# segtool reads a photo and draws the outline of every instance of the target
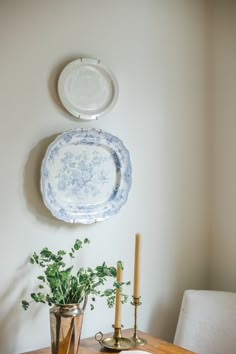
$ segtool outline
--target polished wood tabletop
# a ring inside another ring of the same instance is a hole
[[[147,340],[146,344],[142,346],[134,347],[130,350],[143,350],[155,354],[193,354],[193,352],[180,347],[157,338],[150,335],[142,331],[138,331],[139,336]],[[119,353],[116,351],[104,348],[96,341],[94,337],[90,337],[92,338],[88,338],[80,340],[79,354],[98,354]],[[51,348],[44,348],[24,353],[20,354],[51,354]],[[132,329],[127,329],[122,331],[122,337],[130,337],[134,334]],[[114,335],[110,333],[104,336],[104,338]]]

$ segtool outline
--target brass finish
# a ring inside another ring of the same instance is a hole
[[[131,338],[122,337],[121,330],[121,328],[117,328],[113,326],[114,328],[114,332],[113,337],[108,337],[103,339],[103,334],[102,332],[98,332],[95,336],[95,338],[101,345],[102,346],[108,349],[118,350],[118,351],[122,350],[126,350],[131,348],[135,345],[134,344]]]
[[[148,342],[144,339],[139,337],[138,333],[137,332],[137,307],[141,305],[142,303],[140,301],[140,297],[134,297],[133,295],[133,301],[131,303],[134,307],[134,333],[131,339],[134,343],[135,346],[141,346],[147,343]]]
[[[86,299],[83,307],[81,310],[80,304],[54,305],[50,310],[50,317],[51,339],[51,348],[52,354],[68,353],[73,354],[78,354],[79,351],[80,337],[83,320],[84,308],[85,308],[87,299]]]

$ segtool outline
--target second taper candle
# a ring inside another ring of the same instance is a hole
[[[114,327],[117,328],[121,328],[121,304],[122,306],[121,299],[121,292],[119,288],[116,289],[116,294],[115,311],[115,322]],[[121,283],[122,281],[122,277],[123,271],[122,266],[119,261],[118,263],[117,261],[117,282]]]
[[[141,238],[140,234],[136,234],[135,239],[135,250],[134,269],[134,278],[133,297],[135,298],[139,298],[140,296],[139,285],[140,287],[140,244]]]

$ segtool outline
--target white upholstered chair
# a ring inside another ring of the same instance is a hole
[[[174,344],[175,344],[190,350],[199,354],[236,354],[236,293],[219,291],[195,290],[186,290],[184,293],[178,322],[174,340]]]

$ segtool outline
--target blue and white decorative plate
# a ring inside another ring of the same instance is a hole
[[[101,130],[92,129],[76,128],[65,132],[58,136],[49,146],[42,162],[41,173],[41,190],[44,203],[56,218],[72,223],[90,224],[98,221],[102,221],[116,214],[127,200],[132,180],[132,171],[129,153],[121,140],[117,137]]]

